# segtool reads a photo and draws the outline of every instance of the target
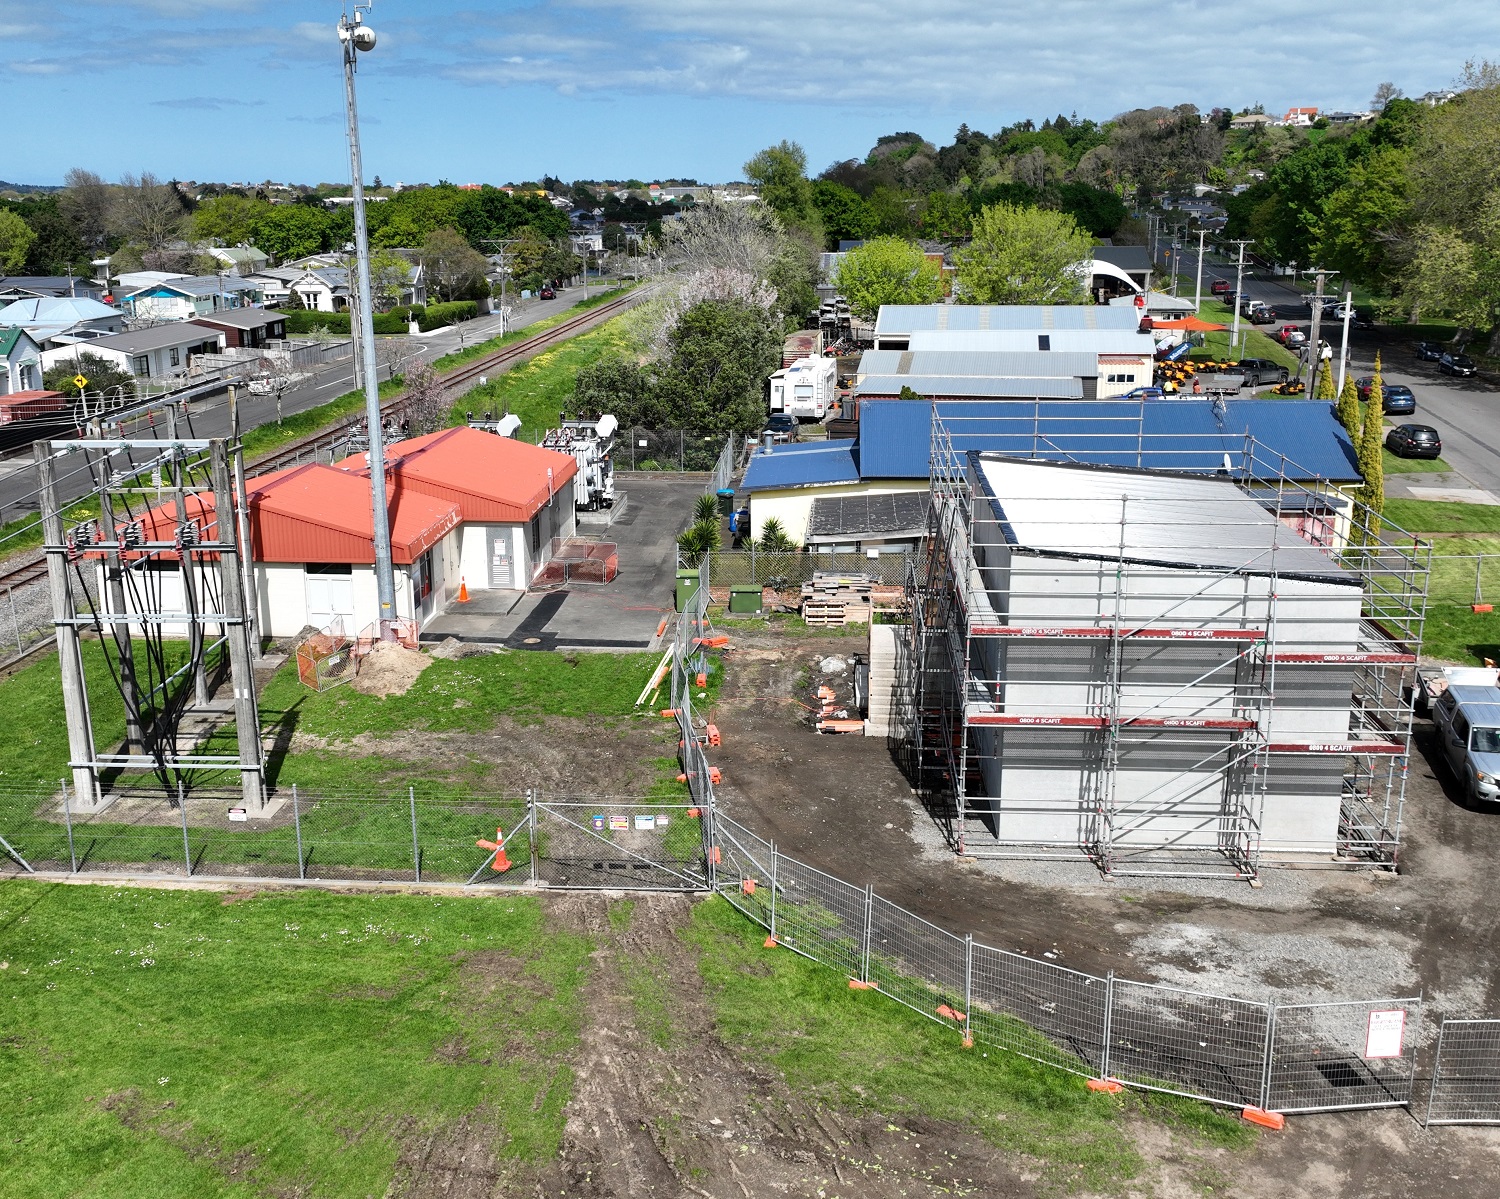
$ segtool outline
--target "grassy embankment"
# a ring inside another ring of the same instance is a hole
[[[579,1001],[594,945],[547,922],[544,901],[511,895],[477,898],[306,893],[246,895],[15,883],[0,888],[0,963],[9,1019],[0,1047],[0,1093],[11,1151],[0,1157],[0,1193],[55,1197],[89,1194],[165,1199],[314,1193],[338,1198],[390,1193],[404,1168],[426,1162],[424,1144],[457,1134],[521,1179],[557,1156],[585,1011]],[[796,955],[760,948],[761,931],[719,899],[696,906],[684,938],[695,951],[719,1035],[748,1062],[780,1072],[792,1089],[825,1106],[859,1115],[943,1120],[1040,1165],[1048,1189],[1116,1191],[1141,1173],[1131,1122],[1142,1117],[1200,1146],[1241,1150],[1255,1141],[1254,1132],[1228,1113],[1167,1095],[1090,1093],[1081,1079],[982,1045],[962,1052],[954,1035],[876,993],[851,993],[841,976]],[[682,996],[661,987],[648,960],[624,962],[634,1019],[649,1042],[673,1046]],[[612,904],[608,936],[628,929],[634,904]]]

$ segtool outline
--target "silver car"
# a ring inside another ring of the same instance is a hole
[[[1500,686],[1451,686],[1433,703],[1432,714],[1446,759],[1463,785],[1467,798],[1487,803],[1500,803]]]

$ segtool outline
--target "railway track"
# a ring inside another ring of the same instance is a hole
[[[638,287],[625,295],[574,316],[547,330],[460,365],[440,376],[445,386],[463,385],[500,368],[507,369],[534,356],[551,346],[567,340],[619,314],[649,293],[650,287]],[[341,433],[363,425],[366,420],[362,412],[246,463],[261,473],[290,466],[332,441],[337,441]],[[37,582],[48,575],[45,555],[39,554],[15,563],[0,574],[0,593]],[[403,396],[399,393],[382,403],[382,413],[391,413],[400,407]]]

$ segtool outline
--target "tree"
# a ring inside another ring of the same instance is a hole
[[[1078,268],[1092,253],[1092,241],[1066,214],[1002,203],[984,208],[976,219],[972,243],[957,254],[961,302],[977,304],[1060,304],[1084,302],[1089,292]]]
[[[927,258],[919,247],[900,238],[880,236],[844,254],[833,283],[847,299],[853,312],[866,320],[874,319],[883,304],[931,304],[941,299],[943,292],[940,269],[937,263]]]
[[[1371,109],[1377,112],[1383,111],[1391,100],[1399,98],[1403,95],[1403,90],[1391,82],[1382,82],[1376,87],[1371,103]]]
[[[255,246],[278,262],[285,262],[342,244],[334,239],[331,215],[324,208],[295,204],[267,205],[258,207],[250,228],[250,239]]]
[[[461,235],[450,227],[432,232],[423,244],[421,252],[427,283],[444,300],[472,298],[476,293],[487,294],[487,260],[473,249]]]
[[[45,389],[76,395],[77,389],[72,380],[80,374],[87,379],[86,391],[104,393],[120,387],[127,393],[133,393],[134,380],[132,374],[99,355],[83,349],[58,361],[44,372],[42,385]]]
[[[125,174],[116,193],[116,201],[111,210],[119,233],[141,245],[144,251],[157,250],[179,237],[185,222],[184,204],[176,187],[162,182],[149,172],[143,172],[139,175]]]
[[[1358,467],[1364,482],[1357,492],[1357,498],[1369,511],[1359,537],[1367,545],[1378,544],[1384,500],[1382,439],[1383,441],[1383,385],[1381,359],[1378,351],[1357,451]]]
[[[403,388],[398,415],[413,436],[437,431],[446,425],[452,402],[440,376],[425,359],[417,359],[406,366],[403,378]]]
[[[758,550],[766,552],[793,552],[799,547],[786,533],[778,518],[768,517],[762,522],[762,533],[755,546]]]
[[[370,252],[370,266],[372,295],[377,311],[386,311],[398,304],[411,272],[411,265],[405,257],[391,249],[381,249]]]
[[[74,167],[64,178],[65,188],[59,199],[62,212],[72,223],[81,241],[92,249],[103,249],[110,229],[113,198],[110,187],[97,173]]]
[[[226,194],[202,200],[192,215],[193,235],[200,241],[213,242],[226,246],[235,246],[252,240],[257,220],[272,207],[268,203],[233,194]]]
[[[17,274],[21,272],[28,260],[31,247],[36,238],[36,234],[24,219],[7,209],[0,209],[0,273]]]
[[[744,164],[745,176],[756,188],[762,200],[786,221],[816,232],[820,244],[822,239],[821,215],[814,201],[813,186],[806,176],[806,153],[799,144],[784,140],[777,145],[762,150]]]
[[[847,186],[825,179],[820,179],[812,183],[812,201],[818,212],[825,234],[825,245],[830,249],[836,249],[839,241],[863,239],[873,233],[873,220],[866,201],[856,192]]]
[[[606,414],[613,414],[623,427],[641,426],[650,427],[658,423],[652,407],[650,381],[647,375],[637,363],[620,355],[609,354],[581,368],[576,375],[572,408],[583,419],[596,419]]]
[[[1338,419],[1350,436],[1351,440],[1357,442],[1361,428],[1361,414],[1357,389],[1353,375],[1349,373],[1346,377],[1343,388],[1338,397],[1336,412]]]
[[[763,388],[766,380],[781,363],[781,331],[763,309],[747,301],[703,301],[684,312],[670,335],[670,354],[657,382],[657,391],[668,419],[664,422],[700,434],[745,433],[759,428],[764,422]]]
[[[1331,362],[1315,360],[1319,375],[1315,398],[1321,400],[1332,402],[1338,399],[1334,381],[1334,373],[1331,367]],[[1318,351],[1316,347],[1310,347],[1310,354],[1316,355]]]

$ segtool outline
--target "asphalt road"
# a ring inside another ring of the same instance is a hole
[[[1494,378],[1479,375],[1462,380],[1437,373],[1436,364],[1416,359],[1414,340],[1399,332],[1385,329],[1351,330],[1350,370],[1359,378],[1372,373],[1377,349],[1381,354],[1384,381],[1410,386],[1418,404],[1415,416],[1398,418],[1403,422],[1427,424],[1437,429],[1443,441],[1443,458],[1476,487],[1500,495],[1500,388]],[[1312,317],[1307,299],[1284,283],[1246,276],[1243,287],[1245,296],[1271,304],[1286,321],[1306,326]],[[1234,285],[1236,268],[1205,258],[1203,292],[1208,296],[1212,279],[1222,278]],[[1342,333],[1342,321],[1325,319],[1319,335],[1337,349]],[[1183,253],[1182,268],[1191,278],[1196,270],[1196,253]],[[1335,279],[1328,289],[1332,292],[1338,283]]]
[[[0,460],[0,524],[37,510],[37,484],[29,447]],[[331,365],[308,384],[285,393],[282,403],[282,416],[292,416],[328,402],[355,389],[352,358]],[[497,336],[501,330],[500,316],[483,317],[412,339],[429,362],[455,350]],[[220,391],[188,403],[194,437],[228,436],[230,430],[227,391]],[[553,300],[528,302],[524,311],[512,306],[510,329],[523,328],[568,309],[583,299],[582,288],[561,290]],[[276,420],[275,397],[253,396],[242,386],[237,395],[242,432]],[[63,466],[58,471],[58,491],[68,500],[92,491],[94,487],[82,469]],[[150,437],[152,427],[165,431],[163,418],[157,414],[153,424],[131,428],[132,436]]]

